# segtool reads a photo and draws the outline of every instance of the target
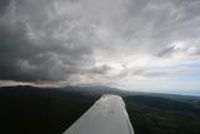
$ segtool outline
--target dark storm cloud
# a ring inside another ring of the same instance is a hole
[[[65,47],[57,42],[52,40],[47,40],[48,45],[42,44],[37,45],[27,39],[26,28],[24,24],[18,23],[11,27],[2,24],[0,28],[1,30],[0,34],[1,38],[0,59],[1,63],[0,67],[1,73],[1,79],[6,80],[28,81],[47,80],[62,80],[70,75],[70,74],[77,73],[88,63],[83,61],[91,58],[87,56],[91,55],[91,50],[83,47],[75,48],[71,48]]]
[[[10,2],[10,0],[1,0],[0,3],[0,14],[1,16],[4,12],[5,13],[7,5],[8,6]]]
[[[110,81],[110,77],[114,80],[120,77],[123,78],[127,76],[144,76],[151,75],[160,76],[160,72],[155,71],[151,74],[145,74],[149,70],[163,66],[170,66],[175,63],[180,64],[184,62],[195,61],[199,60],[200,46],[199,34],[200,32],[199,26],[200,0],[103,0],[99,1],[87,0],[2,0],[0,3],[0,80],[33,81],[66,81],[70,83],[72,81],[86,81],[89,79],[96,83],[103,80]]]
[[[63,41],[52,39],[49,32],[47,36],[42,38],[42,40],[37,41],[30,39],[27,24],[24,20],[17,20],[18,15],[12,16],[8,16],[11,18],[5,18],[10,14],[5,14],[7,15],[1,16],[0,27],[0,43],[1,41],[0,50],[0,79],[3,80],[29,81],[56,81],[68,79],[72,75],[82,73],[86,65],[92,64],[92,59],[90,55],[92,54],[91,49],[86,46],[78,46],[74,45],[76,42],[72,40],[67,42],[64,42],[68,44],[64,46]],[[6,3],[5,7],[0,8],[6,8],[10,4]],[[10,19],[14,19],[14,24]],[[18,4],[14,3],[14,7]],[[17,13],[16,10],[12,12]]]

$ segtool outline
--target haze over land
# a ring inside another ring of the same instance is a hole
[[[11,85],[26,84],[44,86],[63,86],[84,84],[112,86],[133,91],[163,92],[170,93],[195,94],[199,94],[200,84],[200,7],[200,0],[100,0],[96,1],[92,0],[1,0],[0,5],[0,86]]]

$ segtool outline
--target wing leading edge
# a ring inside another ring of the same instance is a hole
[[[66,130],[63,134],[134,134],[134,131],[129,119],[129,117],[126,111],[125,104],[123,100],[120,96],[114,95],[105,95],[99,99],[92,107],[75,122],[70,128]]]

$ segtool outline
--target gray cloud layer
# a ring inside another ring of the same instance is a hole
[[[69,83],[76,81],[77,83],[98,82],[117,80],[128,75],[137,76],[150,76],[147,72],[156,67],[170,66],[177,64],[200,61],[200,41],[199,36],[200,30],[199,26],[200,22],[200,0],[103,0],[100,1],[86,0],[3,0],[0,4],[0,80],[31,81],[35,82],[40,81],[65,81]]]
[[[70,75],[78,73],[82,73],[86,67],[93,62],[91,55],[92,53],[91,49],[78,39],[75,39],[77,35],[68,35],[73,37],[68,39],[65,42],[56,38],[53,34],[58,27],[53,27],[54,24],[50,24],[50,26],[43,26],[47,18],[43,18],[46,14],[43,15],[43,7],[47,2],[43,1],[44,3],[41,8],[38,2],[32,5],[31,5],[31,1],[19,1],[23,3],[16,3],[16,1],[11,1],[10,5],[6,7],[2,7],[2,9],[7,10],[3,16],[2,14],[0,25],[1,30],[0,35],[1,39],[0,40],[1,44],[0,49],[1,79],[6,80],[28,81],[51,80],[60,80],[67,79]],[[37,6],[39,6],[39,11],[35,11],[38,9],[33,9]],[[25,17],[30,17],[26,21]],[[31,10],[31,6],[33,6],[31,12],[29,9]]]

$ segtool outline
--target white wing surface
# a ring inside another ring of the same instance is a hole
[[[126,111],[125,104],[123,100],[120,96],[114,95],[105,95],[99,99],[92,107],[69,128],[62,134],[134,134],[134,132],[127,113]]]

